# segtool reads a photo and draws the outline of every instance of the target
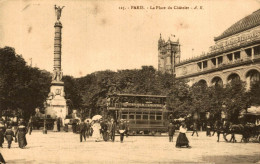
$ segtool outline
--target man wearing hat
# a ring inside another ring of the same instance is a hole
[[[173,124],[170,122],[168,126],[168,132],[169,138],[169,142],[173,142],[173,136],[175,132],[175,128]]]
[[[115,138],[116,124],[116,123],[112,117],[110,125],[110,133],[112,142],[114,142]]]
[[[11,143],[12,145],[13,138],[15,138],[14,131],[13,133],[12,128],[13,127],[9,126],[6,131],[5,133],[5,137],[8,143],[8,147],[10,150],[11,147]]]
[[[126,128],[126,126],[123,119],[121,119],[119,124],[118,127],[120,135],[120,142],[123,143],[124,135]]]
[[[82,118],[80,125],[79,124],[80,137],[80,141],[81,143],[83,139],[82,139],[83,137],[86,142],[86,125],[83,120]]]
[[[86,122],[86,137],[89,138],[90,133],[91,125],[88,119]]]

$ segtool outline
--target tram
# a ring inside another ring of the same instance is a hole
[[[148,95],[126,94],[115,94],[113,95],[109,95],[107,99],[107,106],[108,114],[113,116],[117,120],[123,119],[128,122],[129,130],[129,135],[142,134],[148,134],[152,135],[168,131],[167,130],[168,122],[167,117],[168,119],[168,112],[166,108],[166,96],[154,95]]]

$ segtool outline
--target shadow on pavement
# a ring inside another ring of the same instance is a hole
[[[253,155],[239,155],[231,156],[227,155],[221,156],[204,156],[202,157],[202,161],[209,162],[213,162],[217,164],[218,163],[224,163],[222,162],[227,163],[256,163],[260,161],[260,154],[257,154]]]

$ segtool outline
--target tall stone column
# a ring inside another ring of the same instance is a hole
[[[55,30],[54,45],[54,71],[61,72],[62,72],[61,69],[61,42],[62,36],[61,38],[62,34],[62,26],[61,22],[57,21],[54,26]],[[57,80],[59,80],[58,78]]]
[[[54,25],[55,30],[54,41],[54,62],[52,80],[49,94],[45,104],[46,104],[45,113],[47,115],[48,115],[53,118],[60,118],[63,120],[63,124],[65,118],[68,113],[68,109],[66,103],[64,88],[64,83],[62,80],[63,74],[61,64],[61,58],[62,50],[61,52],[62,42],[62,24],[59,19],[60,19],[62,8],[55,5],[55,9],[57,17],[57,20]]]

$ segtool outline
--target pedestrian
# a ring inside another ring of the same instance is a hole
[[[82,141],[82,139],[83,137],[86,142],[86,125],[83,120],[82,120],[79,126],[80,140],[81,143]]]
[[[0,122],[0,147],[3,148],[4,138],[5,131],[5,127],[4,122]]]
[[[60,132],[61,124],[61,119],[62,118],[58,117],[57,122],[57,131]]]
[[[11,143],[12,145],[13,138],[15,138],[14,131],[13,133],[12,128],[13,127],[9,126],[6,131],[5,133],[5,137],[7,141],[9,150],[11,147]]]
[[[236,142],[235,135],[235,124],[234,126],[231,122],[230,125],[229,130],[231,134],[231,138],[229,142],[232,142],[233,140],[233,143]]]
[[[175,132],[175,128],[173,124],[170,122],[170,124],[168,126],[168,132],[169,138],[169,142],[173,142],[173,136]]]
[[[223,126],[221,122],[219,121],[217,121],[216,130],[218,139],[217,142],[219,142],[219,138],[221,133],[223,129]],[[224,137],[224,133],[223,131],[223,135]]]
[[[102,132],[104,141],[108,141],[109,139],[108,126],[108,122],[105,120],[102,125],[101,128],[102,128]]]
[[[195,135],[194,134],[195,132],[198,138],[198,131],[197,133],[198,127],[198,126],[196,122],[194,122],[193,127],[193,132],[191,136]]]
[[[120,135],[120,142],[123,143],[125,130],[126,130],[126,126],[123,119],[121,119],[119,124],[118,127]]]
[[[180,147],[184,146],[188,148],[191,148],[191,146],[189,146],[189,141],[187,137],[186,136],[187,128],[185,123],[182,123],[179,130],[179,134],[177,139],[176,142],[176,147],[178,148],[182,148]]]
[[[57,132],[58,131],[57,124],[57,118],[54,122],[53,128],[53,132]]]
[[[86,137],[89,138],[90,134],[91,125],[90,124],[89,120],[87,120],[86,123]]]
[[[70,119],[66,118],[64,121],[65,126],[64,127],[64,131],[67,132],[68,132],[69,129],[68,128],[69,122],[70,124]]]
[[[76,119],[73,119],[72,123],[72,127],[73,133],[76,133],[77,129],[77,123]]]
[[[213,132],[212,136],[214,136],[214,135],[217,131],[218,121],[216,120],[213,126]]]
[[[15,135],[18,139],[18,144],[21,149],[24,149],[27,144],[26,135],[28,131],[24,123],[25,122],[21,122],[18,126],[18,128]]]
[[[33,127],[32,118],[33,117],[31,117],[28,123],[29,136],[30,135],[31,135]]]
[[[112,142],[116,141],[115,140],[115,135],[116,127],[116,123],[112,117],[110,127],[110,134]]]
[[[211,131],[210,133],[211,128],[210,123],[207,123],[206,128],[206,136],[212,137],[211,136]]]
[[[92,127],[93,129],[93,133],[92,137],[96,139],[94,140],[97,142],[99,142],[101,137],[100,129],[101,131],[101,126],[98,120],[94,121],[94,123]]]

